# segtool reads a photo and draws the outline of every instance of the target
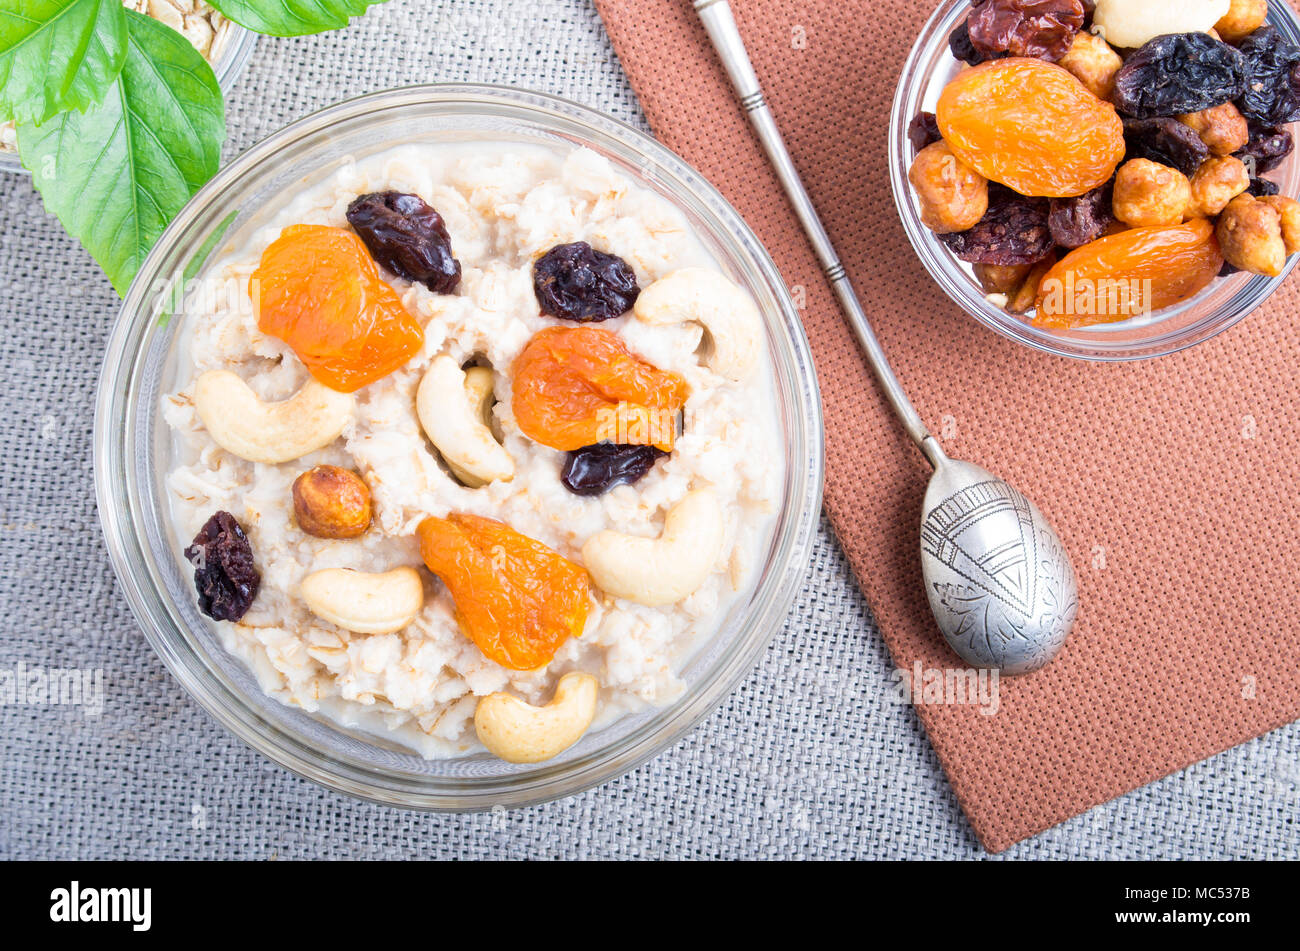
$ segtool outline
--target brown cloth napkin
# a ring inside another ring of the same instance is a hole
[[[999,711],[983,716],[974,705],[917,704],[921,720],[980,841],[995,852],[1107,800],[1300,716],[1300,627],[1293,616],[1300,598],[1300,335],[1294,317],[1300,289],[1293,279],[1265,306],[1226,333],[1184,354],[1127,365],[1090,364],[1037,354],[982,328],[947,299],[923,270],[901,230],[887,180],[887,116],[903,61],[934,5],[930,0],[733,0],[732,6],[779,124],[899,377],[949,453],[998,472],[1033,498],[1064,539],[1079,575],[1082,611],[1061,657],[1038,674],[1002,679]],[[595,0],[656,135],[719,186],[764,241],[789,285],[806,288],[805,326],[812,343],[824,401],[827,442],[826,508],[899,668],[957,668],[929,614],[920,576],[917,527],[929,469],[898,426],[873,382],[800,230],[737,104],[688,0]]]

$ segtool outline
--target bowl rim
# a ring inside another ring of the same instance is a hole
[[[890,112],[888,143],[889,175],[895,206],[906,235],[928,275],[961,310],[1000,335],[1039,352],[1089,362],[1127,362],[1171,355],[1188,349],[1221,334],[1251,314],[1281,286],[1300,261],[1300,255],[1290,255],[1281,274],[1274,278],[1257,275],[1234,275],[1227,280],[1246,277],[1235,297],[1222,306],[1235,305],[1227,316],[1214,312],[1184,327],[1153,338],[1105,346],[1105,333],[1098,333],[1094,346],[1041,331],[972,292],[970,283],[957,278],[960,269],[956,259],[920,221],[907,175],[912,153],[907,133],[918,99],[925,61],[956,23],[959,14],[970,7],[970,0],[943,0],[925,22],[911,48],[900,73]],[[1286,18],[1293,38],[1300,37],[1300,15],[1283,0],[1268,0],[1270,24],[1278,14]],[[1215,284],[1167,311],[1165,317],[1150,324],[1153,329],[1169,318],[1193,307]]]
[[[230,22],[232,35],[224,55],[215,63],[210,63],[224,98],[229,95],[238,82],[251,57],[261,35],[231,20]],[[0,152],[0,172],[30,177],[31,171],[23,165],[17,151],[13,152]]]
[[[679,740],[715,709],[753,668],[785,619],[808,569],[820,514],[824,468],[824,437],[819,390],[809,345],[790,294],[769,254],[732,205],[703,176],[659,142],[629,124],[562,97],[501,85],[473,83],[437,83],[391,88],[344,100],[298,119],[251,146],[204,185],[174,219],[144,261],[112,327],[97,388],[94,434],[94,461],[97,504],[110,560],[129,606],[151,646],[186,692],[242,742],[295,774],[336,791],[380,804],[427,811],[470,811],[530,805],[572,795],[624,775]],[[788,531],[780,539],[774,534],[769,552],[785,554],[767,592],[757,589],[734,638],[706,677],[628,736],[612,756],[606,746],[575,760],[504,778],[510,789],[467,790],[452,794],[427,789],[431,777],[387,772],[336,757],[262,717],[239,691],[212,670],[191,670],[189,663],[199,653],[157,576],[157,567],[144,547],[143,513],[132,511],[136,445],[131,394],[136,392],[146,347],[140,347],[153,317],[144,303],[166,251],[227,189],[242,183],[293,143],[311,139],[338,122],[429,103],[488,106],[495,102],[549,119],[583,124],[635,151],[707,204],[715,226],[741,246],[781,312],[764,316],[770,335],[789,344],[789,371],[796,390],[793,411],[807,458],[789,458]]]

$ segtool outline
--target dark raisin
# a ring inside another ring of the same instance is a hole
[[[229,512],[218,511],[204,525],[185,552],[185,557],[195,569],[194,580],[200,609],[204,614],[217,620],[238,621],[245,615],[257,594],[261,577],[255,566],[250,544],[241,526]]]
[[[1082,4],[1084,9],[1084,22],[1081,30],[1091,30],[1096,8],[1096,4],[1095,0],[1082,0]]]
[[[1098,239],[1115,220],[1112,211],[1113,186],[1109,183],[1080,196],[1073,198],[1051,199],[1048,223],[1053,239],[1057,245],[1071,249],[1077,248]]]
[[[987,55],[977,50],[972,43],[968,21],[964,21],[953,30],[949,37],[949,47],[953,57],[972,66],[997,57]]]
[[[936,116],[932,113],[922,112],[916,115],[909,125],[908,134],[911,145],[917,153],[929,145],[942,140],[942,136],[938,127]]]
[[[1209,148],[1195,131],[1175,119],[1162,117],[1149,119],[1125,119],[1124,127],[1128,159],[1142,158],[1176,168],[1190,178],[1209,156]]]
[[[1048,199],[1024,197],[1005,187],[991,183],[989,189],[989,209],[979,223],[967,231],[939,236],[940,240],[961,259],[970,263],[1010,266],[1032,264],[1041,260],[1052,250],[1054,243],[1048,221],[1050,206]]]
[[[1055,62],[1068,52],[1077,33],[1084,23],[1085,11],[1080,0],[975,0],[967,22],[972,45],[975,50],[988,56],[1008,53],[1013,56],[1039,58]]]
[[[1250,137],[1246,146],[1234,154],[1251,170],[1252,177],[1272,170],[1279,166],[1294,149],[1294,139],[1290,132],[1282,128],[1260,127],[1253,124],[1250,127]]]
[[[620,257],[595,250],[584,241],[553,247],[535,262],[533,273],[534,290],[543,313],[559,318],[583,322],[601,321],[619,316],[631,309],[640,291],[633,268]]]
[[[1296,70],[1300,63],[1300,48],[1286,39],[1272,26],[1264,26],[1243,40],[1239,46],[1245,65],[1243,92],[1236,102],[1239,111],[1250,120],[1266,126],[1275,126],[1300,119],[1300,101]]]
[[[616,485],[634,483],[644,476],[653,466],[656,460],[669,454],[653,446],[637,445],[621,445],[605,442],[568,452],[561,475],[562,483],[573,493],[584,496],[600,495]]]
[[[1136,118],[1170,116],[1201,111],[1239,98],[1245,88],[1246,59],[1240,51],[1204,33],[1159,35],[1133,53],[1116,74],[1113,102],[1120,111]]]
[[[350,203],[345,216],[377,262],[391,272],[413,282],[422,283],[432,291],[449,294],[456,289],[461,277],[461,266],[452,253],[450,238],[441,215],[417,195],[388,191],[361,195]]]
[[[1257,198],[1278,195],[1280,192],[1280,186],[1271,180],[1262,178],[1252,178],[1251,182],[1247,189],[1247,193]]]

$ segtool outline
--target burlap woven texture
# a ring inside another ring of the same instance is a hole
[[[0,404],[0,666],[103,668],[107,706],[97,718],[70,707],[0,707],[0,858],[174,857],[283,858],[332,857],[984,857],[911,708],[894,704],[885,692],[891,662],[831,534],[823,532],[803,596],[755,671],[689,738],[622,780],[566,801],[532,809],[465,817],[410,814],[347,800],[283,772],[231,738],[172,682],[121,603],[105,559],[93,502],[90,436],[94,381],[117,298],[84,254],[41,209],[25,180],[0,177],[0,278],[4,285]],[[265,40],[231,101],[229,156],[294,118],[343,97],[410,82],[466,80],[516,84],[562,94],[644,127],[644,121],[595,11],[586,0],[539,0],[533,3],[394,0],[342,33],[298,40]],[[1291,726],[1135,792],[1002,853],[1008,857],[1300,857],[1300,830],[1293,821],[1300,799],[1300,730]],[[956,337],[969,329],[947,310],[938,316]],[[960,433],[977,432],[976,421],[960,416]],[[930,415],[927,388],[912,386]],[[875,416],[875,405],[864,401],[860,417]]]

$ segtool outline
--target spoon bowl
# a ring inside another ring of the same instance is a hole
[[[1011,485],[972,463],[944,458],[937,465],[925,495],[920,533],[922,569],[929,604],[943,637],[955,653],[972,666],[995,668],[1008,675],[1032,672],[1050,663],[1065,642],[1078,610],[1076,577],[1058,535],[1032,502]]]

